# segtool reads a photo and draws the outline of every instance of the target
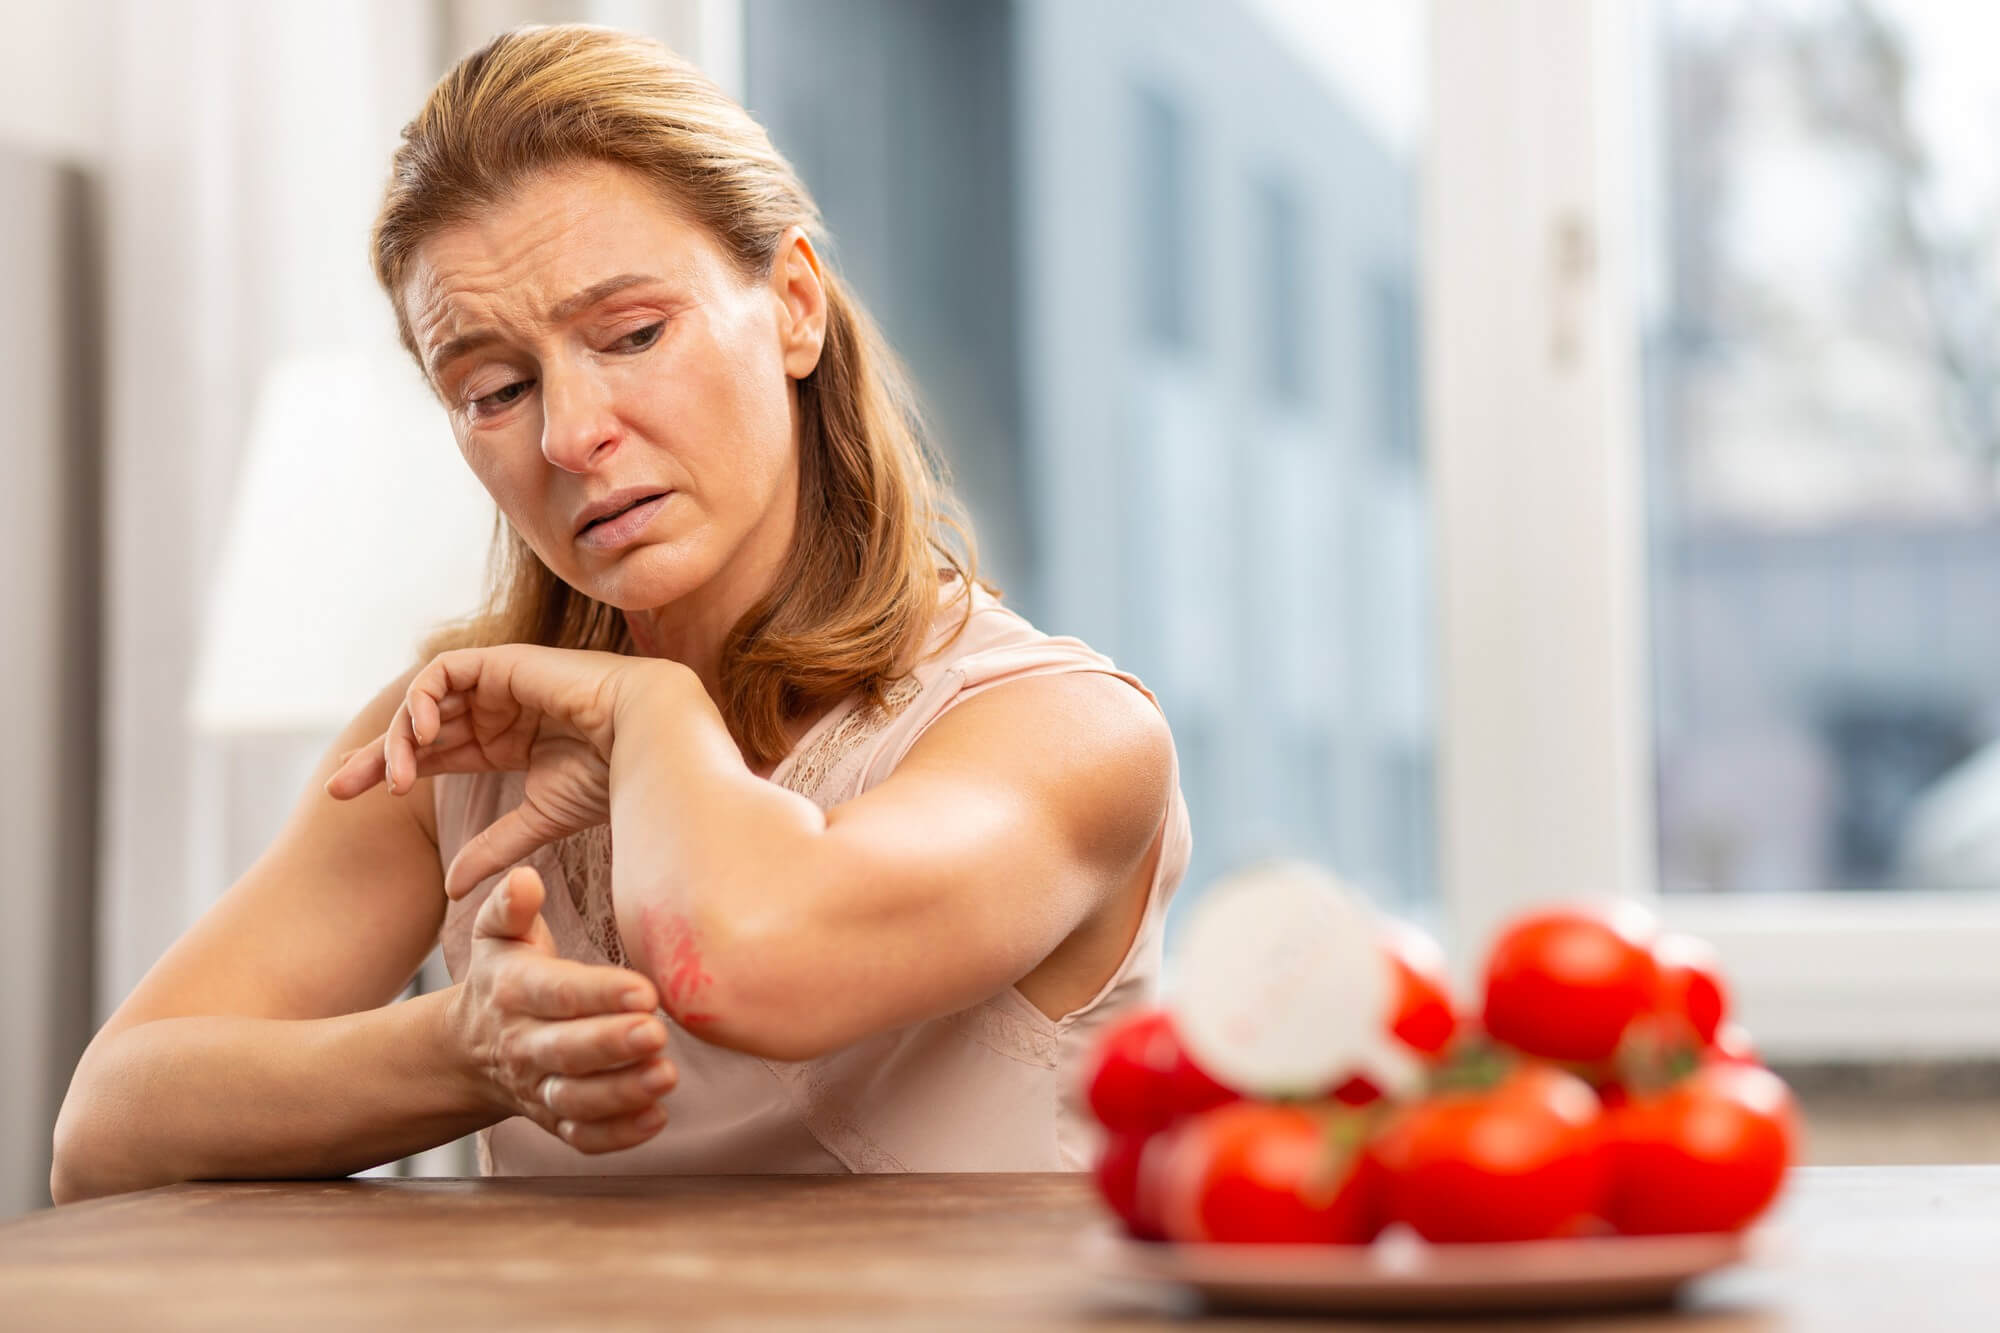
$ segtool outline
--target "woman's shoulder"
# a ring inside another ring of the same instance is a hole
[[[999,687],[1024,679],[1078,672],[1116,678],[1158,710],[1160,702],[1140,680],[1076,636],[1047,633],[976,581],[970,585],[970,612],[963,595],[948,598],[933,629],[932,646],[915,670],[888,693],[889,714],[878,718],[857,768],[858,792],[886,778],[928,728],[957,705]]]
[[[876,784],[891,771],[925,730],[958,703],[995,686],[1024,676],[1076,670],[1106,672],[1139,683],[1077,638],[1046,633],[977,580],[959,587],[954,579],[940,586],[939,603],[925,648],[906,673],[885,685],[878,703],[870,706],[854,695],[810,733],[790,760],[772,778],[829,804],[848,799]]]
[[[956,579],[940,588],[940,606],[933,621],[929,640],[912,673],[926,690],[950,672],[966,673],[1003,656],[1037,655],[1095,666],[1110,666],[1110,660],[1073,636],[1047,634],[985,585],[975,580],[960,587]]]

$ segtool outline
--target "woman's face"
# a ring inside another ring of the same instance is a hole
[[[400,297],[428,375],[448,409],[462,454],[515,529],[557,577],[599,601],[630,611],[659,608],[686,598],[744,607],[770,585],[791,543],[797,497],[797,420],[792,383],[817,365],[825,327],[824,296],[810,244],[796,227],[784,237],[769,279],[745,282],[710,235],[669,208],[646,179],[619,166],[586,164],[532,178],[487,214],[432,235],[414,254]],[[660,495],[619,521],[587,528],[590,506]]]

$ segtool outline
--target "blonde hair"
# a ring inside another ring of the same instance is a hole
[[[965,606],[954,639],[971,615],[971,583],[978,581],[975,542],[926,431],[908,375],[857,299],[823,261],[828,323],[818,366],[795,386],[799,403],[799,504],[793,544],[773,589],[732,628],[722,648],[718,705],[748,763],[762,767],[788,751],[788,723],[859,690],[870,705],[910,667],[936,615],[942,583],[954,577]],[[665,201],[712,235],[746,282],[769,277],[782,235],[796,224],[824,251],[824,226],[814,201],[760,126],[700,71],[656,41],[599,26],[525,26],[500,35],[449,70],[404,132],[372,238],[375,273],[394,306],[402,344],[423,364],[399,295],[412,254],[426,238],[500,201],[530,176],[586,161],[635,169],[658,186]],[[623,613],[559,580],[501,515],[496,522],[485,603],[477,613],[438,629],[421,647],[424,659],[450,648],[517,642],[630,653],[634,648]],[[964,546],[962,557],[941,538],[948,528]]]

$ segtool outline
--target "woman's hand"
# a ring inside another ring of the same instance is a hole
[[[525,1117],[581,1152],[595,1154],[633,1147],[654,1136],[667,1120],[661,1098],[676,1085],[677,1069],[661,1055],[667,1040],[666,1026],[654,1015],[657,994],[650,980],[628,969],[560,959],[540,911],[545,891],[538,873],[522,865],[498,885],[476,913],[467,974],[454,989],[449,1021],[455,1040],[495,1110]]]
[[[417,778],[441,772],[526,771],[522,802],[466,842],[446,872],[446,892],[453,901],[539,847],[609,820],[609,763],[621,693],[633,689],[641,667],[660,668],[660,662],[612,653],[511,644],[441,653],[414,676],[384,735],[353,752],[325,786],[336,799],[352,799],[382,781],[395,795],[408,791]]]

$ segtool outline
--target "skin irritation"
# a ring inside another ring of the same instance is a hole
[[[641,927],[649,958],[654,960],[653,973],[661,990],[663,1006],[683,1027],[694,1028],[714,1023],[718,1015],[700,1007],[714,982],[703,966],[698,934],[686,914],[663,904],[651,904],[642,910]]]

